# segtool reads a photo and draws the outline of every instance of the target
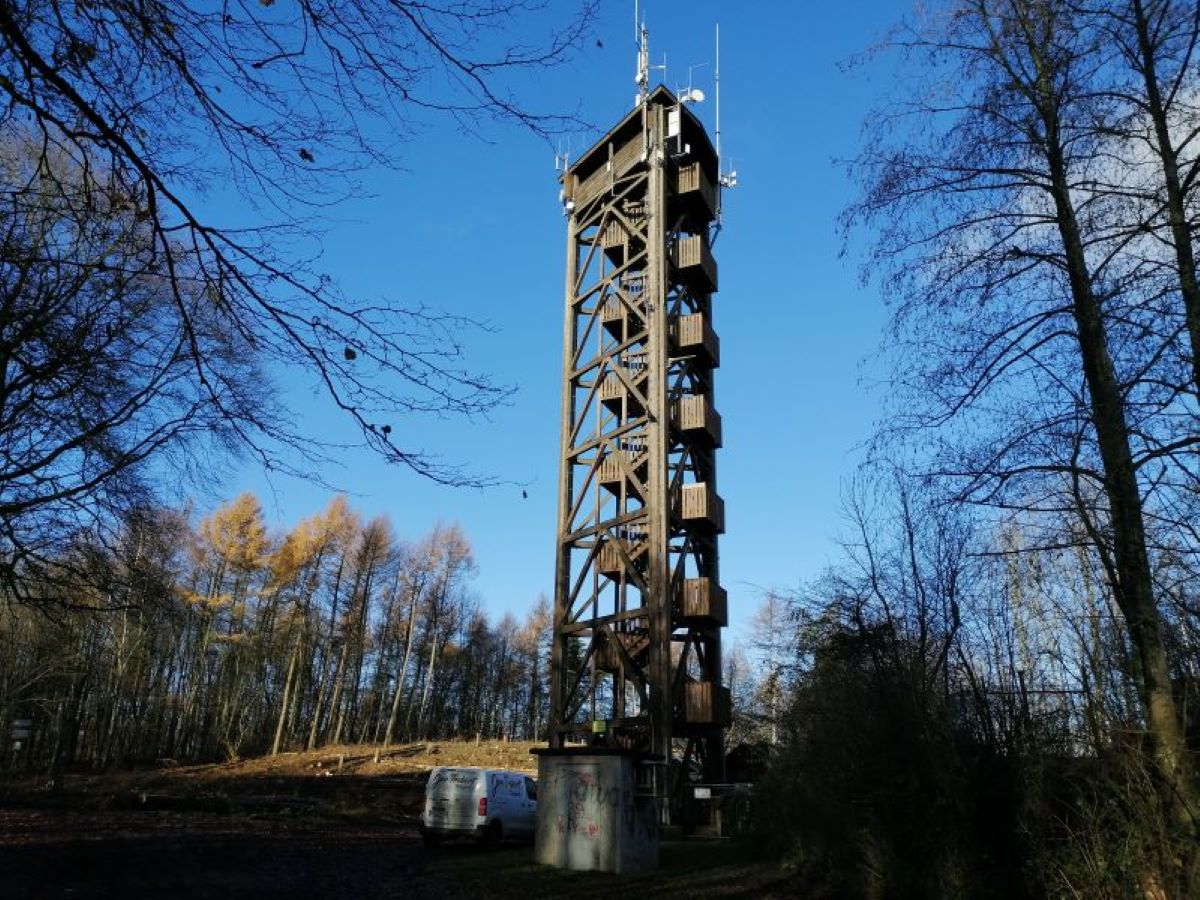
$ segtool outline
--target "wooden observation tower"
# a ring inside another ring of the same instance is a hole
[[[638,106],[563,173],[562,182],[567,234],[560,483],[551,682],[551,748],[582,743],[648,753],[672,763],[659,794],[677,798],[688,780],[723,781],[723,734],[730,721],[730,695],[722,680],[721,630],[727,623],[726,596],[719,579],[718,537],[724,530],[724,505],[717,488],[716,452],[722,443],[721,420],[715,406],[714,375],[720,361],[719,340],[713,328],[712,298],[719,283],[710,245],[718,225],[721,182],[718,154],[688,103],[698,92],[680,98],[664,87],[647,91],[643,55]]]

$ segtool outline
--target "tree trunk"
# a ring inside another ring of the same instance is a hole
[[[1090,400],[1090,416],[1095,429],[1104,471],[1104,488],[1109,503],[1117,580],[1114,592],[1136,653],[1138,690],[1169,815],[1177,828],[1194,830],[1195,792],[1187,762],[1184,739],[1173,697],[1148,553],[1140,488],[1132,456],[1123,398],[1108,347],[1106,326],[1094,291],[1071,195],[1056,111],[1043,99],[1042,113],[1046,130],[1046,152],[1058,226],[1065,253],[1080,355]]]
[[[298,667],[298,663],[303,636],[303,627],[297,629],[297,636],[291,650],[278,719],[274,735],[271,753],[272,757],[278,755],[289,711],[293,685]]]
[[[1140,58],[1134,63],[1146,89],[1146,106],[1154,126],[1156,149],[1160,161],[1167,202],[1166,208],[1176,262],[1180,292],[1184,307],[1191,352],[1193,387],[1200,392],[1200,285],[1197,281],[1196,265],[1189,222],[1186,210],[1186,200],[1179,169],[1179,152],[1172,142],[1166,106],[1161,91],[1157,69],[1156,50],[1151,40],[1150,27],[1143,0],[1131,0]]]
[[[349,638],[344,636],[337,666],[333,678],[333,693],[330,703],[330,716],[334,718],[334,729],[331,742],[335,745],[339,742],[344,721],[344,712],[341,701],[343,690],[343,685],[349,650]]]
[[[357,730],[360,744],[362,740],[362,734],[358,727],[359,720],[362,673],[365,656],[368,612],[376,565],[376,561],[373,557],[364,577],[355,625],[355,655],[351,688],[347,709],[350,719],[349,735],[352,740]]]
[[[381,748],[385,751],[390,744],[393,737],[402,693],[410,663],[414,625],[417,603],[423,579],[411,589],[405,640],[405,648],[403,658],[397,674],[390,711]],[[375,762],[379,761],[379,751],[376,752]]]
[[[439,654],[439,642],[435,631],[431,636],[430,645],[430,651],[427,669],[417,721],[417,733],[423,738],[428,737],[425,725],[428,702],[435,673],[437,658]]]
[[[334,583],[329,620],[329,646],[323,657],[321,670],[318,679],[318,693],[313,712],[306,749],[311,751],[315,746],[320,735],[325,701],[328,689],[328,670],[329,664],[328,657],[332,649],[336,623],[340,586],[343,574],[345,562],[343,558],[339,563]]]

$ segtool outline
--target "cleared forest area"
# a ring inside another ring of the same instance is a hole
[[[364,818],[417,826],[427,774],[434,766],[473,766],[536,772],[531,742],[451,741],[399,745],[382,752],[381,745],[334,745],[316,750],[218,763],[180,765],[173,760],[161,760],[157,766],[102,773],[83,772],[62,777],[57,789],[41,775],[15,779],[0,794],[45,805],[46,799],[61,798],[55,805],[87,809],[161,809],[226,812],[293,811],[333,817]]]
[[[422,845],[416,827],[429,768],[438,765],[471,765],[531,770],[530,741],[447,741],[395,746],[375,762],[375,746],[347,745],[232,762],[182,766],[166,761],[159,766],[105,774],[85,773],[68,776],[55,794],[42,776],[13,780],[0,787],[0,882],[20,898],[139,897],[315,896],[333,898],[526,897],[553,894],[565,897],[607,897],[642,889],[664,897],[770,897],[786,893],[787,879],[776,866],[750,861],[742,847],[728,842],[663,844],[661,871],[644,877],[562,872],[535,865],[529,845],[507,845],[491,851],[463,841],[431,850]]]

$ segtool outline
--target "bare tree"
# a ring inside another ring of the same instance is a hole
[[[354,176],[366,166],[397,161],[397,144],[430,116],[447,116],[466,129],[495,118],[545,135],[571,120],[529,109],[515,94],[514,81],[568,59],[591,24],[592,0],[563,16],[540,17],[526,0],[475,0],[443,6],[382,0],[349,3],[315,0],[206,2],[9,0],[0,4],[0,138],[6,147],[0,201],[6,208],[0,244],[0,351],[6,370],[0,390],[0,431],[11,450],[28,443],[31,449],[0,474],[0,519],[5,547],[0,563],[10,585],[54,530],[33,528],[38,508],[50,522],[129,494],[137,465],[199,434],[211,435],[209,449],[246,453],[270,467],[308,475],[328,447],[275,405],[265,370],[298,372],[357,425],[363,446],[430,479],[455,484],[488,480],[424,453],[412,437],[397,441],[401,420],[418,413],[478,415],[506,397],[507,389],[464,367],[460,338],[471,322],[427,307],[349,299],[315,264],[310,248],[321,213],[355,191]],[[248,216],[232,226],[219,223],[207,200],[217,183],[235,192]],[[194,441],[175,461],[199,464]]]
[[[1136,206],[1140,214],[1129,225],[1141,235],[1152,234],[1156,247],[1168,249],[1167,259],[1152,251],[1146,263],[1164,271],[1166,282],[1177,290],[1183,311],[1191,362],[1192,389],[1200,392],[1200,287],[1193,230],[1199,156],[1195,148],[1200,100],[1194,70],[1200,35],[1200,7],[1188,0],[1116,0],[1081,4],[1081,15],[1102,34],[1115,51],[1117,72],[1123,67],[1128,76],[1110,75],[1106,90],[1117,102],[1113,121],[1105,126],[1122,143],[1121,166],[1127,177],[1106,187],[1139,193],[1144,201]]]
[[[439,661],[449,636],[461,619],[457,606],[462,605],[461,584],[463,579],[474,571],[474,562],[469,540],[458,525],[437,529],[437,564],[434,576],[434,584],[428,596],[428,604],[425,619],[425,637],[427,660],[421,688],[420,702],[416,711],[415,734],[420,737],[428,737],[428,713]]]
[[[776,745],[779,741],[779,729],[784,703],[787,668],[794,663],[795,647],[795,629],[791,610],[785,598],[777,592],[768,592],[762,599],[750,622],[750,645],[756,653],[758,665],[757,690],[754,698],[766,722],[769,744]]]
[[[153,494],[145,467],[150,458],[183,473],[207,450],[228,448],[248,420],[272,422],[272,406],[253,386],[263,378],[253,346],[214,309],[190,257],[179,248],[172,303],[171,280],[159,268],[144,207],[103,173],[17,136],[0,134],[0,341],[0,521],[5,587],[21,595],[19,570],[36,575],[44,591],[52,573],[67,578],[65,550],[79,531],[119,521]],[[203,387],[193,378],[189,345],[222,375]]]
[[[901,398],[916,401],[895,423],[909,435],[933,435],[936,474],[958,481],[959,497],[1057,514],[1072,508],[1066,484],[1088,486],[1075,494],[1097,500],[1087,514],[1091,538],[1104,552],[1108,575],[1134,654],[1135,681],[1164,801],[1182,848],[1194,842],[1197,793],[1172,692],[1162,617],[1153,575],[1147,526],[1165,434],[1179,421],[1177,374],[1167,369],[1176,335],[1138,276],[1136,262],[1121,252],[1125,197],[1092,189],[1107,162],[1107,139],[1095,123],[1111,121],[1111,99],[1094,90],[1105,69],[1102,38],[1067,5],[1043,0],[965,0],[949,3],[899,38],[917,80],[897,114],[882,118],[856,168],[866,190],[849,218],[880,226],[874,259],[899,297],[895,330],[904,349]]]

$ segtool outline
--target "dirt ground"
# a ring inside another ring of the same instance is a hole
[[[7,898],[178,898],[184,900],[227,898],[418,898],[442,896],[422,883],[419,871],[424,853],[416,832],[372,825],[266,820],[197,812],[0,809],[0,896]]]
[[[634,877],[564,872],[535,865],[528,845],[486,850],[467,843],[450,843],[431,851],[423,846],[416,829],[428,770],[433,765],[474,765],[532,770],[528,744],[468,743],[396,747],[376,764],[372,748],[348,747],[241,762],[181,767],[164,760],[156,767],[101,775],[77,773],[68,777],[57,794],[37,778],[0,783],[0,900],[60,900],[86,898],[199,900],[213,898],[319,898],[365,900],[392,898],[594,898],[631,896],[758,898],[790,895],[788,881],[777,868],[747,861],[744,850],[726,842],[663,844],[659,873]]]

